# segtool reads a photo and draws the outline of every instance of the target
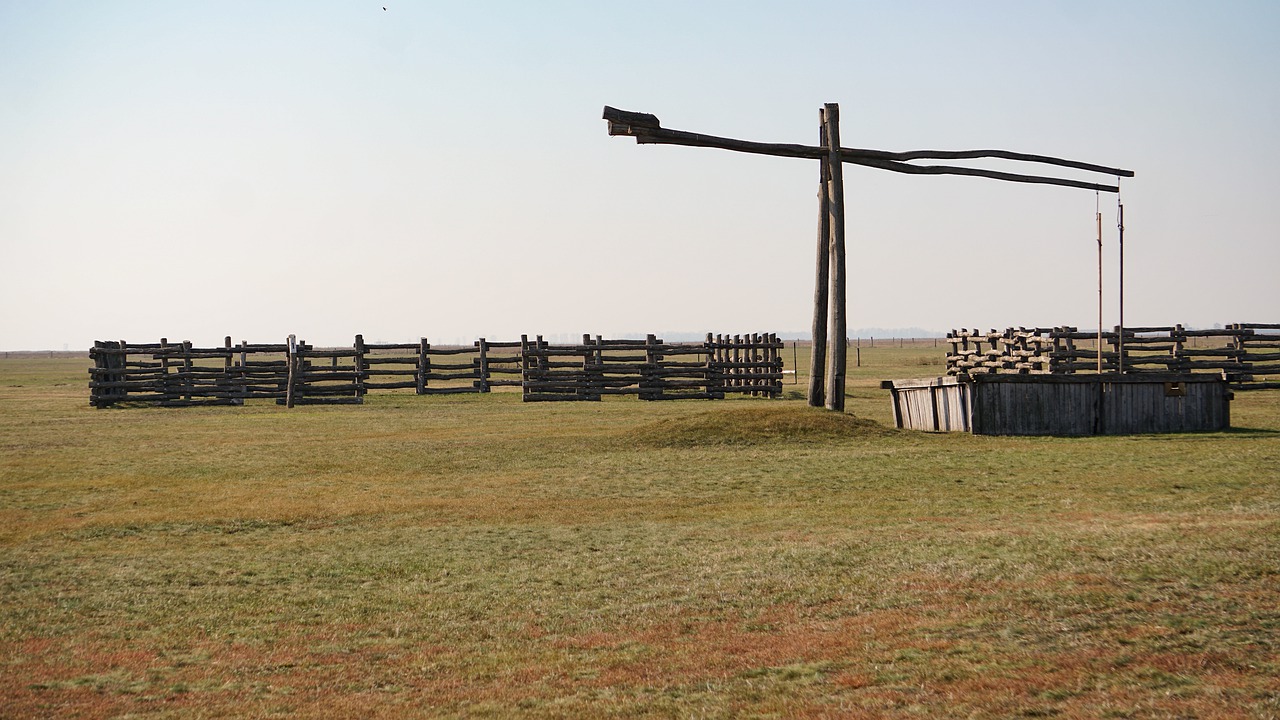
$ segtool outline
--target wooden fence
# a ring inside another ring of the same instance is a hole
[[[371,391],[412,390],[419,395],[488,392],[495,387],[522,387],[525,401],[568,400],[598,400],[604,395],[632,394],[647,400],[724,397],[729,392],[775,397],[781,396],[782,344],[775,335],[709,336],[703,344],[667,344],[651,335],[645,340],[609,340],[585,335],[581,345],[551,345],[539,337],[515,342],[493,342],[482,338],[469,346],[433,347],[425,338],[416,344],[367,344],[359,334],[350,348],[316,348],[291,336],[286,344],[233,344],[229,336],[222,347],[196,349],[190,342],[145,344],[99,340],[91,350],[90,403],[99,408],[125,402],[164,406],[239,405],[250,399],[272,399],[281,405],[359,403]]]
[[[1189,330],[1181,326],[1124,328],[1123,343],[1118,328],[1102,334],[1101,365],[1103,373],[1183,373],[1207,371],[1225,374],[1234,390],[1280,388],[1280,378],[1271,379],[1268,375],[1280,375],[1280,324],[1236,323],[1221,329]],[[1099,365],[1098,334],[1064,326],[1051,328],[1010,328],[1002,332],[994,330],[983,332],[964,329],[948,333],[947,371],[949,375],[996,373],[1056,373],[1097,372]]]
[[[524,401],[599,401],[603,395],[635,395],[644,400],[701,399],[721,399],[732,392],[779,398],[782,391],[782,343],[772,334],[729,337],[709,334],[702,344],[668,344],[652,335],[643,340],[606,340],[585,335],[580,345],[549,345],[539,337],[532,341],[522,337],[521,355],[524,360],[522,382]]]

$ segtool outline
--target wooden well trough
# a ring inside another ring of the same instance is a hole
[[[880,386],[891,391],[895,424],[899,428],[941,432],[968,432],[992,435],[1061,435],[1065,436],[1218,431],[1230,427],[1230,389],[1222,375],[1202,374],[1146,374],[1118,375],[1058,374],[993,374],[885,381]]]

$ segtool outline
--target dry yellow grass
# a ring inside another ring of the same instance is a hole
[[[1204,435],[1065,439],[940,436],[890,430],[877,378],[928,375],[929,348],[867,351],[849,386],[850,417],[806,408],[802,400],[522,405],[517,396],[433,398],[375,395],[367,406],[93,410],[87,406],[83,360],[0,361],[0,703],[5,717],[224,716],[843,717],[901,715],[988,717],[1273,717],[1280,713],[1280,584],[1275,561],[1280,525],[1280,392],[1240,394],[1234,407],[1237,431]]]

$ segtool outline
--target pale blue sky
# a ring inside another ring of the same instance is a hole
[[[765,141],[814,143],[821,103],[840,102],[844,145],[888,150],[998,148],[1066,157],[1136,170],[1123,186],[1126,214],[1126,321],[1131,325],[1280,321],[1280,3],[1266,2],[523,3],[345,2],[0,2],[0,349],[83,349],[99,338],[277,341],[290,332],[318,344],[345,344],[358,332],[370,340],[513,338],[520,334],[803,331],[810,325],[816,206],[815,163],[610,139],[600,115],[603,105],[657,114],[667,127]],[[1095,193],[969,178],[908,176],[847,166],[850,328],[1096,324]],[[1115,197],[1103,195],[1109,324],[1115,323]]]

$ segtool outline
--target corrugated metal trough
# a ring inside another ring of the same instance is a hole
[[[1202,374],[1068,375],[1046,374],[991,374],[883,381],[880,386],[891,391],[895,424],[900,428],[942,432],[968,432],[992,435],[1062,435],[1066,436],[1218,431],[1229,428],[1231,391],[1222,375]]]

